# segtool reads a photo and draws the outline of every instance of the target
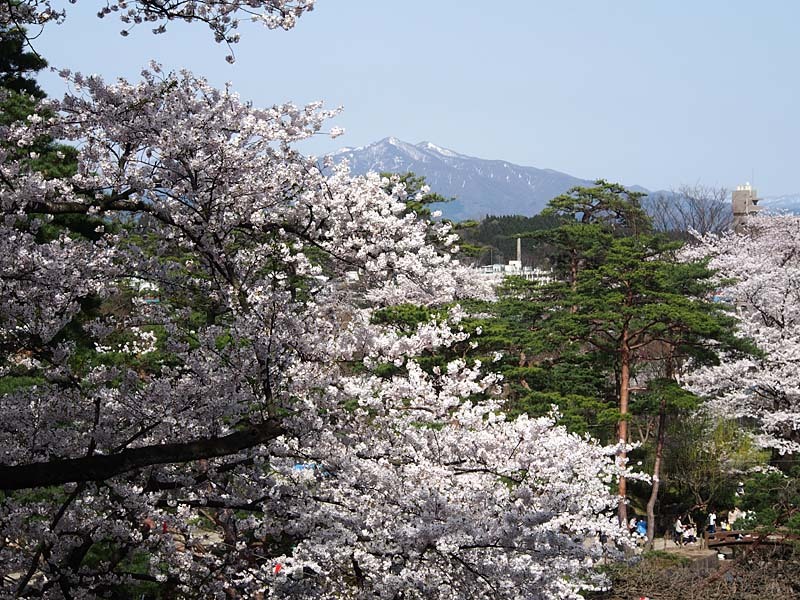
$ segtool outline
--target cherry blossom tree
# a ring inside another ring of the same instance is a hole
[[[720,365],[697,370],[689,379],[693,389],[709,398],[708,406],[727,416],[752,420],[759,428],[758,440],[764,447],[773,448],[780,454],[800,452],[800,379],[797,372],[800,352],[800,218],[793,215],[751,217],[742,233],[701,236],[699,245],[689,251],[694,255],[711,256],[711,266],[717,270],[720,284],[716,299],[735,306],[741,325],[742,334],[752,339],[763,352],[761,356],[725,360]]]
[[[447,225],[426,223],[406,209],[404,185],[378,176],[351,177],[344,166],[325,176],[316,160],[300,155],[291,145],[321,131],[333,111],[287,104],[261,110],[189,73],[164,73],[153,64],[136,84],[66,73],[74,93],[2,131],[15,152],[0,148],[0,359],[3,417],[0,423],[0,570],[3,596],[58,598],[127,597],[157,588],[171,597],[367,598],[578,598],[581,591],[605,585],[593,566],[628,541],[613,515],[618,500],[609,490],[620,471],[613,458],[615,451],[555,427],[552,418],[506,420],[491,397],[498,379],[460,358],[426,372],[413,357],[463,340],[459,298],[491,296],[470,272],[451,259],[454,238]],[[77,146],[77,173],[48,178],[21,156],[45,136]],[[373,312],[401,302],[450,308],[409,332],[375,321]],[[91,236],[56,224],[66,214],[96,225]]]
[[[147,23],[154,34],[166,33],[166,22],[176,20],[205,23],[211,30],[216,42],[230,45],[238,42],[240,37],[237,31],[242,18],[259,23],[271,29],[290,29],[295,26],[297,18],[314,8],[314,0],[117,0],[108,0],[99,3],[98,18],[116,14],[125,27],[120,33],[125,36],[137,25]],[[66,17],[66,10],[53,5],[52,0],[10,0],[0,4],[0,26],[9,28],[42,27],[49,23],[61,23]],[[226,58],[233,63],[233,55]],[[69,0],[72,4],[78,0]]]

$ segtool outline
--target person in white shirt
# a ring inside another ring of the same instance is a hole
[[[697,539],[697,533],[696,528],[692,525],[688,525],[684,530],[682,534],[682,540],[683,544],[692,544],[696,543]]]
[[[717,516],[712,508],[708,515],[708,531],[710,534],[714,534],[716,530],[716,524]]]
[[[676,519],[675,524],[674,522],[673,540],[676,544],[680,544],[682,540],[682,535],[685,528],[681,521],[680,514]]]

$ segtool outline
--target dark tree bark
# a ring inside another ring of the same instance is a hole
[[[283,429],[275,422],[269,421],[261,425],[255,426],[219,438],[206,438],[185,442],[162,444],[124,450],[113,455],[96,455],[72,459],[60,459],[44,462],[0,467],[0,490],[6,491],[76,482],[101,481],[136,469],[159,464],[179,463],[229,455],[267,442],[281,435]]]

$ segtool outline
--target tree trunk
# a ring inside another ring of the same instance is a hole
[[[618,438],[620,449],[617,454],[617,464],[621,466],[625,465],[627,461],[627,453],[625,447],[628,437],[628,424],[627,420],[630,380],[630,350],[628,346],[628,332],[626,327],[622,332],[620,351],[620,402],[619,406],[620,418],[618,425]],[[627,522],[627,511],[626,498],[627,494],[626,479],[623,475],[619,480],[618,488],[619,500],[618,513],[620,524],[624,526]]]
[[[577,291],[577,282],[579,266],[579,258],[577,257],[577,253],[573,250],[570,266],[570,288],[573,294]],[[574,315],[577,311],[579,307],[574,303],[570,309],[570,313]]]
[[[647,512],[647,550],[653,550],[654,529],[654,507],[657,500],[660,484],[661,465],[665,438],[666,408],[666,399],[663,395],[660,402],[657,436],[656,451],[653,469],[652,485],[651,492],[646,508]]]
[[[579,265],[579,259],[576,251],[573,250],[570,262],[570,288],[572,292],[575,292],[577,288],[577,281]]]
[[[657,500],[660,484],[661,465],[662,461],[666,434],[666,427],[667,407],[666,396],[662,394],[659,406],[659,414],[657,430],[656,451],[653,469],[653,480],[650,497],[647,504],[647,541],[646,546],[649,550],[653,550],[653,544],[655,527],[654,510],[655,504]],[[674,346],[669,345],[665,368],[666,366],[665,378],[671,381],[673,378],[673,360]]]

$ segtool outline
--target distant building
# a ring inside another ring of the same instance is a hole
[[[493,264],[480,267],[480,272],[483,277],[502,279],[507,276],[512,276],[521,277],[529,281],[537,281],[540,283],[550,283],[553,279],[552,272],[545,271],[537,268],[524,266],[522,261],[521,238],[516,238],[516,260],[511,260],[506,264]]]
[[[743,185],[738,186],[732,193],[733,227],[735,231],[740,231],[746,217],[760,211],[762,207],[756,206],[759,200],[755,189],[748,182]]]
[[[521,277],[529,281],[537,281],[541,283],[548,283],[553,281],[553,277],[552,272],[532,267],[522,266],[520,261],[513,260],[505,264],[495,264],[483,266],[479,268],[480,274],[485,277],[501,279],[507,276]]]

